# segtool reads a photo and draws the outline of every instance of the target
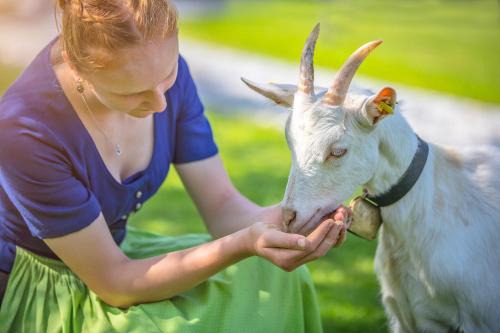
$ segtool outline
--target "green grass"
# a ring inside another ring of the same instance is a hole
[[[337,69],[356,47],[370,40],[383,39],[384,43],[368,58],[359,70],[360,74],[388,81],[421,87],[489,102],[500,103],[500,18],[498,2],[491,0],[461,1],[441,0],[410,1],[406,0],[374,0],[310,1],[257,0],[253,1],[230,1],[226,10],[215,15],[182,21],[181,31],[183,36],[226,45],[289,60],[298,63],[305,39],[316,22],[321,22],[322,28],[316,51],[315,64]],[[269,80],[278,80],[273,73],[269,73]]]
[[[8,87],[8,86],[12,84],[13,82],[21,72],[21,69],[17,67],[0,63],[0,97],[1,97]]]
[[[318,293],[325,332],[387,332],[385,319],[378,295],[378,287],[373,271],[373,259],[376,243],[365,241],[349,235],[347,242],[340,249],[332,250],[326,257],[309,264]],[[234,183],[241,192],[262,206],[280,202],[287,180],[290,159],[283,133],[276,129],[264,127],[242,117],[226,117],[210,114],[210,118],[223,160]],[[158,193],[146,203],[141,212],[131,218],[131,224],[144,229],[168,235],[177,235],[192,232],[205,232],[205,228],[194,206],[185,192],[177,174],[172,171]]]

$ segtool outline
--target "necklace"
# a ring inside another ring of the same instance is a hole
[[[102,129],[96,124],[98,123],[95,117],[88,104],[87,100],[85,96],[85,89],[84,87],[81,79],[77,79],[77,85],[76,89],[80,94],[88,112],[90,115],[95,126],[105,139],[108,143],[112,144],[111,140],[108,137]],[[115,143],[114,146],[114,151],[116,156],[120,156],[122,153],[121,147],[119,143]]]

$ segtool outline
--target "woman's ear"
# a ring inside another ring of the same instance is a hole
[[[369,123],[370,125],[374,125],[383,118],[388,115],[393,114],[396,103],[397,96],[396,91],[392,88],[388,87],[384,87],[375,95],[371,97],[367,101],[364,106],[364,110],[362,110],[363,115]]]

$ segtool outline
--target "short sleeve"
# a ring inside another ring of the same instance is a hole
[[[176,123],[176,141],[173,162],[177,164],[185,163],[204,159],[217,154],[218,149],[215,143],[210,125],[204,113],[204,108],[198,95],[196,87],[188,68],[187,64],[184,59],[180,56],[178,73],[180,82],[180,93],[182,96],[180,103],[180,111]]]
[[[13,121],[0,120],[0,185],[23,218],[33,236],[41,239],[62,236],[79,230],[91,224],[99,215],[101,210],[98,202],[91,191],[79,180],[73,175],[72,168],[64,151],[54,135],[35,120],[19,118]]]

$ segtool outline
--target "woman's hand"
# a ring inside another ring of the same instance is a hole
[[[346,207],[340,207],[331,218],[324,221],[312,232],[306,237],[296,234],[290,234],[283,232],[280,226],[273,221],[256,223],[247,229],[247,237],[246,248],[251,254],[263,257],[286,271],[291,271],[303,264],[323,256],[333,247],[337,247],[341,245],[346,237],[346,232],[350,213]]]

